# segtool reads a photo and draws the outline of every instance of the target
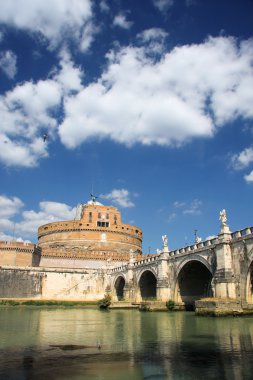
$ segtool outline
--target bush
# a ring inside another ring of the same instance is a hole
[[[170,301],[169,299],[166,303],[166,306],[168,310],[174,310],[175,306],[175,302],[174,301],[170,299]]]
[[[100,309],[107,309],[111,304],[111,295],[109,294],[105,294],[104,298],[98,301],[98,305]]]

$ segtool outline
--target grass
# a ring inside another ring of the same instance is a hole
[[[97,301],[64,301],[58,300],[60,301],[50,300],[19,300],[3,299],[1,300],[0,301],[0,306],[44,306],[49,307],[47,306],[54,307],[81,307],[97,305]]]

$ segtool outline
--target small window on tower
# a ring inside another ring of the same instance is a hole
[[[117,215],[114,215],[114,223],[116,226],[117,222]]]
[[[109,219],[109,215],[110,214],[106,213],[106,219]]]
[[[89,223],[92,223],[92,212],[89,212]]]
[[[99,211],[98,216],[99,220],[101,217],[101,213]]]

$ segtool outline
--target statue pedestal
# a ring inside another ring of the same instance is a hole
[[[221,227],[220,235],[223,234],[231,234],[231,232],[228,225],[224,224],[222,224]]]

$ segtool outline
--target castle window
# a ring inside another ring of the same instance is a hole
[[[114,223],[116,226],[117,222],[117,215],[114,215]]]
[[[106,219],[109,219],[109,215],[110,214],[106,213]]]
[[[99,211],[98,216],[99,220],[101,217],[101,213]]]
[[[97,227],[109,227],[109,222],[107,222],[97,221]]]
[[[89,223],[92,223],[92,212],[89,212]]]

